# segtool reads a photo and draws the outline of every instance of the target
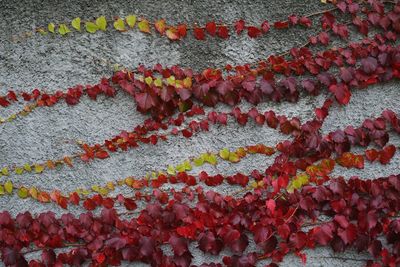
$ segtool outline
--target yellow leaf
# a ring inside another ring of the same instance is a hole
[[[39,31],[38,32],[42,35],[46,35],[48,32],[45,30],[41,28],[37,30]]]
[[[327,0],[321,0],[321,4],[322,3],[326,4],[327,2]]]
[[[28,197],[28,189],[27,189],[23,187],[21,187],[18,191],[17,195],[21,198],[24,199]]]
[[[113,182],[109,181],[110,182],[106,182],[108,183],[106,184],[108,189],[111,190],[115,190],[115,184]]]
[[[243,157],[246,156],[247,153],[246,150],[242,147],[238,148],[235,152],[241,159]]]
[[[204,159],[201,157],[197,157],[199,158],[195,158],[193,161],[194,165],[197,166],[202,166],[204,163]]]
[[[149,33],[151,32],[150,30],[149,23],[146,19],[142,19],[138,24],[138,27],[141,32]]]
[[[50,23],[49,22],[48,27],[49,32],[54,33],[55,31],[55,24],[54,23]]]
[[[92,22],[86,22],[85,25],[86,31],[90,33],[95,33],[98,29],[99,31],[98,25]]]
[[[125,31],[125,27],[124,20],[123,20],[120,18],[113,23],[115,24],[113,24],[115,29],[119,31]]]
[[[34,167],[36,173],[42,173],[44,169],[44,166],[43,165],[35,164]]]
[[[71,23],[72,27],[77,30],[80,31],[81,31],[81,20],[78,16],[77,18],[73,19]]]
[[[184,167],[186,171],[188,171],[192,170],[192,168],[191,164],[189,160],[185,160],[183,164],[182,164]]]
[[[174,166],[170,165],[167,167],[167,173],[170,175],[175,175],[176,172]]]
[[[3,185],[0,185],[0,195],[4,195],[5,193],[5,191]]]
[[[29,190],[29,192],[30,196],[34,199],[37,199],[38,197],[38,191],[35,187],[31,187]]]
[[[105,17],[103,16],[100,17],[96,19],[96,24],[100,30],[105,31],[106,31],[107,23],[107,21]]]
[[[219,155],[222,159],[227,160],[229,159],[230,152],[229,149],[225,148],[221,150],[220,149]]]
[[[126,17],[126,21],[129,27],[132,28],[135,26],[136,22],[137,19],[135,15],[129,15]]]
[[[213,165],[216,165],[217,163],[217,158],[215,154],[205,154],[205,156],[204,160],[209,163]]]
[[[24,169],[19,167],[16,167],[15,169],[15,173],[19,175],[21,175],[24,171]]]
[[[26,165],[25,163],[23,167],[27,172],[31,172],[32,170],[32,168],[30,164],[26,163]]]
[[[250,187],[253,188],[257,188],[258,186],[258,185],[257,181],[253,181],[250,183]]]
[[[167,83],[170,85],[175,85],[176,80],[175,82],[175,76],[172,76],[171,74],[171,76],[167,78]]]
[[[125,184],[129,186],[133,186],[132,185],[134,181],[135,180],[131,177],[127,177],[126,179],[125,177]]]
[[[154,80],[154,85],[158,87],[162,87],[162,82],[161,78],[158,78]]]
[[[179,164],[181,165],[176,166],[176,170],[179,172],[184,172],[185,171],[185,167],[184,164]]]
[[[11,194],[13,190],[13,185],[11,181],[7,181],[4,185],[5,191],[9,194]]]
[[[4,167],[1,169],[1,173],[5,176],[8,176],[9,174],[8,167]]]
[[[232,152],[229,154],[229,161],[233,163],[236,163],[240,161],[240,158],[236,153]]]
[[[90,191],[86,189],[82,189],[81,192],[82,195],[89,195],[91,192]]]
[[[185,88],[191,88],[192,86],[192,78],[188,77],[183,80],[183,84]]]
[[[299,179],[295,179],[292,183],[292,185],[294,189],[297,189],[301,188],[302,184],[300,180]]]
[[[65,35],[70,32],[69,28],[64,24],[60,24],[58,30],[58,31],[61,35]]]
[[[297,179],[295,180],[299,180],[299,181],[301,184],[302,185],[308,184],[309,180],[309,176],[305,173],[300,173],[302,174],[297,175]]]
[[[150,86],[153,82],[153,81],[152,77],[149,76],[145,78],[146,85],[147,84]]]

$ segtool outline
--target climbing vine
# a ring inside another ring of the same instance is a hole
[[[307,28],[315,26],[314,18],[319,17],[321,30],[310,36],[305,44],[256,62],[235,66],[228,65],[218,68],[208,68],[198,72],[178,66],[123,67],[93,85],[78,85],[51,93],[38,89],[24,91],[10,89],[0,97],[0,108],[6,109],[19,102],[24,102],[24,109],[0,120],[0,124],[9,123],[32,112],[40,112],[39,107],[51,107],[63,101],[69,106],[79,105],[83,95],[95,101],[100,94],[112,98],[118,93],[124,94],[135,102],[138,111],[150,116],[140,124],[96,144],[73,140],[81,148],[76,153],[35,163],[27,159],[25,164],[0,166],[0,196],[9,197],[15,194],[22,199],[28,198],[42,204],[53,203],[66,210],[73,206],[82,212],[77,216],[67,212],[58,218],[50,211],[39,214],[22,213],[12,217],[8,211],[0,212],[0,245],[1,259],[6,266],[53,266],[90,264],[96,266],[120,265],[123,261],[148,263],[152,266],[191,266],[193,256],[191,248],[193,244],[206,255],[220,255],[224,249],[231,252],[218,263],[204,262],[201,266],[229,266],[252,267],[268,259],[267,267],[276,267],[289,252],[297,255],[304,264],[308,261],[304,250],[330,246],[336,253],[351,249],[368,252],[371,257],[364,262],[366,266],[400,266],[400,174],[396,173],[375,179],[341,176],[340,168],[364,169],[365,164],[390,164],[398,149],[389,136],[400,133],[400,115],[388,109],[376,118],[367,118],[358,126],[352,125],[324,134],[321,129],[332,107],[349,104],[355,90],[371,90],[370,86],[400,79],[400,48],[397,44],[400,27],[400,2],[379,0],[357,1],[332,1],[331,8],[306,15],[291,15],[285,20],[273,22],[263,21],[260,26],[250,25],[241,19],[231,24],[213,21],[201,25],[169,24],[163,18],[154,21],[135,15],[112,19],[100,16],[93,20],[73,19],[67,23],[51,23],[13,38],[19,41],[36,33],[65,36],[84,31],[91,33],[113,29],[120,32],[137,29],[146,34],[156,33],[173,41],[181,40],[191,33],[195,39],[205,41],[211,37],[226,39],[233,34],[246,34],[251,38],[260,38],[272,29],[282,30],[299,25]],[[167,165],[142,176],[112,177],[104,185],[96,184],[66,192],[46,189],[13,180],[14,175],[40,174],[49,170],[57,171],[64,167],[74,168],[78,164],[89,164],[95,160],[106,160],[112,156],[142,146],[157,150],[158,143],[175,138],[189,139],[214,127],[221,128],[233,123],[238,127],[270,127],[289,137],[275,144],[244,144],[240,147],[207,151],[194,155],[177,165]],[[315,109],[312,118],[306,121],[277,114],[272,110],[261,111],[256,105],[263,102],[296,102],[305,95],[325,97],[323,104]],[[254,154],[269,158],[272,163],[247,173],[223,174],[204,171],[194,172],[207,164],[215,167],[222,162],[231,166]],[[229,185],[234,191],[226,195],[216,192],[221,185]],[[232,106],[228,112],[217,111],[214,107],[223,103]],[[349,41],[350,30],[364,37],[356,42]],[[238,105],[245,101],[253,106],[244,112]],[[338,47],[332,45],[334,39],[345,41],[345,45]],[[255,243],[258,251],[248,251],[250,242]],[[38,252],[40,256],[33,259],[28,255]],[[353,152],[356,147],[362,152]]]

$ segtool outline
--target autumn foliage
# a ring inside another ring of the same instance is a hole
[[[331,1],[332,8],[309,15],[289,15],[286,20],[250,25],[241,18],[230,25],[210,20],[203,25],[170,25],[163,19],[152,21],[132,15],[111,20],[102,16],[90,22],[75,18],[70,23],[48,24],[47,29],[36,28],[37,33],[68,35],[85,30],[89,33],[107,30],[108,24],[121,33],[137,28],[148,36],[156,32],[172,41],[178,41],[191,35],[200,42],[216,37],[226,40],[233,35],[247,34],[249,38],[261,38],[272,30],[285,30],[291,27],[316,27],[318,18],[321,30],[309,38],[307,43],[256,63],[205,69],[199,72],[177,66],[166,67],[158,64],[151,68],[141,65],[134,69],[117,69],[111,77],[103,77],[97,84],[76,86],[50,93],[43,90],[19,91],[10,90],[0,97],[0,106],[6,108],[17,102],[27,102],[25,109],[0,122],[9,124],[18,116],[27,115],[35,109],[49,107],[64,101],[68,106],[78,105],[84,96],[96,101],[99,96],[113,97],[117,94],[124,94],[135,102],[138,112],[150,115],[144,122],[96,144],[79,143],[82,151],[56,159],[0,167],[0,176],[7,178],[0,185],[0,195],[28,198],[42,204],[52,203],[67,210],[73,207],[85,210],[77,216],[67,212],[58,218],[51,210],[40,214],[22,213],[14,217],[7,211],[0,212],[0,245],[1,259],[6,266],[61,266],[65,265],[116,266],[124,262],[144,262],[152,266],[177,267],[193,266],[193,246],[206,255],[221,255],[222,262],[203,262],[202,267],[230,266],[235,267],[267,266],[275,267],[290,253],[296,254],[303,263],[307,262],[306,249],[329,246],[335,253],[350,250],[369,253],[370,257],[364,266],[400,266],[400,174],[395,173],[386,177],[344,177],[339,174],[344,168],[361,170],[366,165],[387,165],[399,154],[390,137],[400,133],[400,115],[388,109],[375,117],[367,118],[359,125],[352,125],[324,134],[321,129],[332,107],[349,105],[355,90],[377,90],[372,86],[400,79],[400,48],[396,43],[400,30],[400,2],[375,0],[361,1]],[[58,168],[73,168],[77,161],[107,160],[112,154],[143,146],[156,150],[159,143],[175,138],[191,139],[195,135],[234,123],[238,127],[269,127],[289,137],[276,144],[246,144],[241,147],[208,151],[144,177],[127,177],[92,187],[68,192],[52,191],[17,183],[7,177],[13,174],[40,173]],[[308,121],[277,114],[272,110],[261,110],[257,105],[266,101],[295,103],[302,97],[325,96],[322,105],[314,110],[313,118]],[[266,168],[228,175],[203,171],[193,174],[192,169],[203,165],[234,164],[254,155],[273,158],[273,163]],[[239,189],[230,195],[218,194],[218,187],[224,184]],[[127,187],[132,190],[130,195],[114,194],[115,187]],[[364,37],[356,42],[349,41],[351,31]],[[338,39],[348,43],[341,47],[331,47],[332,41]],[[212,108],[224,104],[230,107],[229,111],[219,111]],[[248,110],[238,107],[244,100],[253,106]],[[33,259],[28,255],[39,251],[40,256]],[[257,251],[250,251],[250,244],[256,244]]]

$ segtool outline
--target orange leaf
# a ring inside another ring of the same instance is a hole
[[[169,28],[168,28],[166,32],[166,36],[171,40],[179,40],[179,37],[177,29],[171,27]]]
[[[165,33],[166,27],[166,23],[165,19],[161,19],[155,22],[155,27],[158,32],[162,35]]]
[[[37,199],[39,200],[37,201],[44,202],[50,202],[50,197],[48,193],[44,192],[40,192],[38,195]]]
[[[46,162],[48,169],[54,169],[55,167],[55,165],[53,161],[49,160]]]
[[[64,161],[69,167],[73,167],[72,161],[70,157],[65,156],[63,160],[64,160]]]

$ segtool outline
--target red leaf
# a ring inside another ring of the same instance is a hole
[[[393,145],[388,145],[390,146],[386,146],[380,153],[379,160],[381,164],[388,164],[393,157],[396,151],[396,147]]]
[[[204,29],[197,27],[195,27],[193,31],[194,37],[198,40],[205,40],[205,34]]]
[[[334,94],[336,99],[338,102],[339,103],[345,105],[349,103],[351,97],[351,93],[348,88],[347,85],[345,85],[341,83],[337,84],[333,84],[329,86],[329,91],[330,91]]]
[[[124,205],[127,210],[135,210],[137,207],[137,205],[134,200],[133,200],[129,198],[125,198],[124,201]]]
[[[241,19],[241,20],[236,21],[234,25],[234,27],[236,31],[237,34],[240,35],[244,29],[245,27],[245,21]]]
[[[205,233],[201,233],[198,238],[198,242],[200,250],[211,253],[211,254],[216,255],[222,250],[223,245],[222,240],[219,239],[215,237],[215,235],[211,232],[209,231]]]
[[[172,235],[169,239],[168,241],[171,246],[173,250],[175,255],[181,256],[186,252],[188,251],[188,243],[186,239]]]
[[[346,245],[351,244],[356,240],[357,236],[357,229],[355,225],[351,224],[349,224],[349,226],[345,229],[339,228],[338,231],[338,235],[343,241]]]
[[[206,23],[206,26],[205,27],[207,31],[211,36],[215,36],[216,32],[216,23],[213,21],[211,22]]]
[[[267,33],[270,29],[270,25],[269,25],[268,21],[265,20],[261,25],[261,30],[262,28],[263,33]]]
[[[91,199],[90,198],[86,199],[83,203],[83,205],[85,209],[90,211],[96,209],[96,203]]]
[[[248,26],[247,28],[248,32],[248,36],[251,38],[255,38],[259,37],[262,33],[260,29],[256,27],[252,26]]]
[[[182,131],[182,135],[187,138],[190,138],[193,134],[194,133],[186,129],[183,129]]]
[[[6,107],[10,105],[10,102],[3,97],[0,97],[0,104],[1,106]]]
[[[196,231],[196,227],[193,225],[189,225],[187,226],[181,226],[176,229],[177,233],[182,236],[186,238],[193,239],[195,238]]]
[[[187,26],[185,24],[181,24],[176,27],[178,33],[180,37],[180,38],[184,38],[186,36],[187,32]]]
[[[299,24],[301,24],[303,26],[307,27],[311,27],[312,23],[310,19],[307,17],[301,17],[299,20]]]
[[[289,22],[287,21],[279,21],[274,23],[274,27],[277,29],[284,29],[289,27]]]
[[[333,233],[331,228],[330,225],[324,224],[326,225],[324,225],[320,227],[315,227],[312,231],[312,236],[315,241],[322,245],[326,245],[331,241],[333,237]]]
[[[227,39],[229,36],[229,32],[228,27],[224,26],[218,26],[217,29],[217,33],[218,37],[222,38],[223,39]]]
[[[156,105],[156,103],[153,98],[149,93],[145,92],[143,93],[137,93],[135,96],[135,100],[136,100],[139,107],[144,110],[147,110]]]
[[[98,151],[95,153],[95,157],[100,159],[104,159],[109,157],[109,155],[107,151],[101,150],[102,151]]]
[[[377,150],[373,149],[369,149],[371,150],[366,150],[365,153],[367,160],[371,161],[372,162],[376,160],[380,155],[380,154]]]

